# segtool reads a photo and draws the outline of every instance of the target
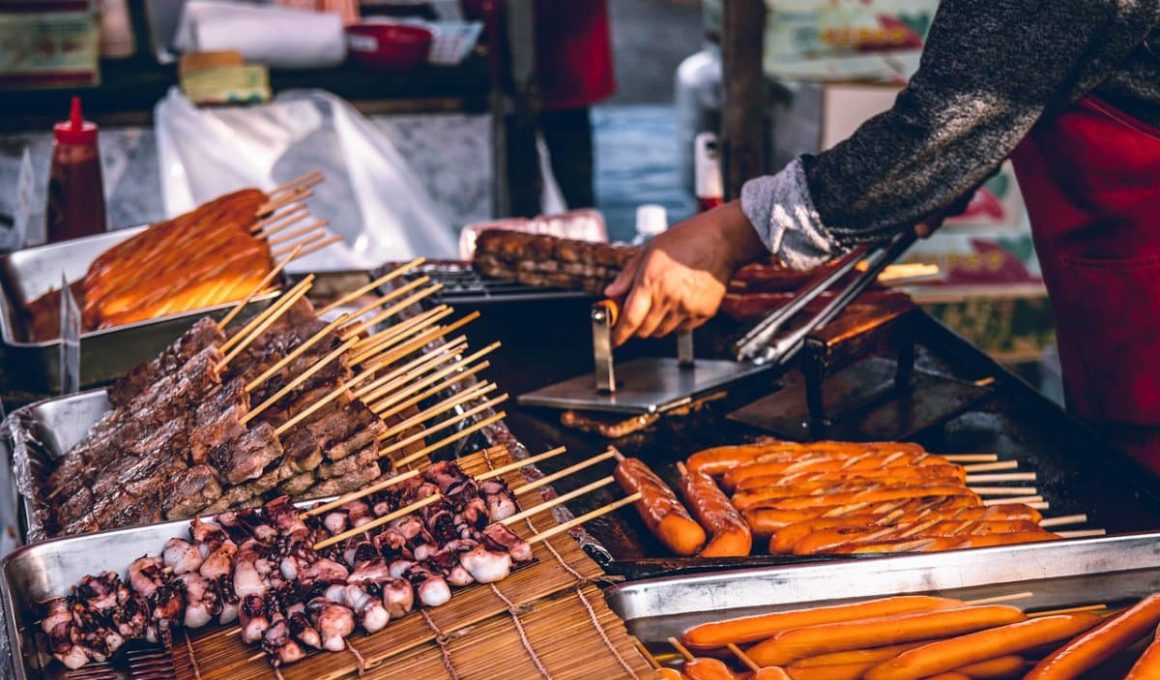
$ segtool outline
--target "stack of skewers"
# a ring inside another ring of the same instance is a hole
[[[290,181],[268,193],[248,188],[213,199],[192,211],[154,225],[95,257],[83,279],[70,285],[82,311],[82,330],[92,331],[230,303],[243,298],[286,257],[303,257],[342,239],[327,231],[328,222],[313,218],[304,201],[312,195],[313,187],[324,180],[317,170]],[[27,305],[36,339],[52,339],[59,335],[59,290],[33,301]]]
[[[359,653],[347,641],[358,629],[372,635],[417,608],[439,607],[452,600],[454,589],[503,581],[516,568],[534,561],[532,546],[639,499],[634,495],[522,540],[510,527],[590,490],[593,485],[521,511],[515,498],[608,457],[595,458],[510,489],[502,476],[563,453],[562,447],[472,477],[450,461],[411,471],[302,512],[281,497],[255,509],[223,513],[208,520],[194,519],[187,537],[171,538],[159,553],[134,560],[124,575],[112,571],[84,578],[69,594],[43,602],[38,634],[48,652],[71,669],[107,660],[129,641],[170,644],[179,629],[238,623],[213,635],[236,636],[263,649],[254,658],[267,657],[276,668],[300,660],[315,651]]]
[[[938,551],[1104,535],[1100,529],[1054,533],[1053,528],[1087,522],[1085,514],[1045,519],[1040,511],[1049,508],[1034,486],[1007,486],[1006,481],[1024,484],[1035,481],[1035,472],[1017,472],[1017,461],[1001,461],[993,454],[932,455],[916,444],[889,442],[868,443],[822,442],[807,444],[770,441],[746,445],[721,447],[695,453],[679,466],[681,499],[641,461],[627,458],[618,465],[617,476],[625,490],[645,493],[637,508],[652,532],[673,554],[709,557],[741,557],[752,553],[754,536],[767,544],[770,554],[812,555]]]
[[[421,462],[429,452],[465,437],[500,419],[503,414],[490,415],[464,429],[454,429],[502,402],[507,395],[493,396],[494,384],[466,381],[488,365],[479,360],[496,345],[468,354],[462,335],[435,344],[477,317],[473,314],[441,326],[453,310],[442,305],[375,332],[371,331],[440,289],[423,279],[410,282],[326,323],[323,318],[421,263],[417,259],[318,311],[305,299],[313,277],[308,277],[241,328],[228,329],[245,300],[220,322],[205,318],[155,359],[139,367],[109,390],[111,409],[92,428],[85,439],[69,450],[46,480],[49,517],[58,534],[72,534],[187,517],[257,504],[277,493],[298,497],[324,497],[360,488],[394,471]],[[253,289],[258,293],[278,274],[275,269]],[[423,440],[438,433],[442,438],[426,447]],[[429,406],[430,401],[450,392],[451,396]]]

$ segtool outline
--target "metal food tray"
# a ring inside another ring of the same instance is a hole
[[[23,310],[27,304],[60,287],[62,272],[68,281],[74,282],[83,278],[93,260],[104,251],[149,228],[140,226],[19,251],[0,257],[0,358],[3,364],[0,378],[8,394],[44,396],[58,392],[60,379],[59,357],[61,344],[59,340],[35,341]],[[155,357],[169,344],[202,317],[232,308],[233,302],[191,312],[176,314],[91,332],[82,332],[80,345],[81,387],[92,387],[121,377],[137,364]],[[251,314],[263,308],[264,304],[249,306],[243,314]],[[258,303],[267,302],[278,294],[273,293],[256,299]]]
[[[743,570],[711,574],[658,578],[615,586],[605,593],[611,607],[626,623],[630,632],[657,651],[668,651],[666,640],[697,624],[778,610],[795,609],[906,594],[934,594],[970,600],[1028,592],[1032,595],[1009,602],[1023,609],[1040,611],[1092,604],[1118,607],[1160,591],[1160,533],[1141,533],[1107,538],[1051,542],[920,555]]]

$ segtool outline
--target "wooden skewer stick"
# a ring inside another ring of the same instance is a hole
[[[425,354],[421,354],[404,365],[393,368],[366,388],[359,396],[367,403],[371,403],[408,380],[418,376],[450,359],[454,359],[466,346],[466,338],[459,338],[454,341]],[[377,371],[381,367],[377,365],[367,366],[367,370]]]
[[[1038,492],[1035,487],[1002,487],[982,486],[980,487],[968,487],[969,490],[981,496],[1023,496],[1036,495]]]
[[[966,481],[968,484],[977,483],[992,483],[1022,481],[1037,481],[1037,474],[1034,472],[1024,472],[1020,473],[1006,473],[988,474],[966,475]]]
[[[425,258],[419,257],[398,266],[386,274],[353,291],[346,294],[325,306],[317,313],[321,315],[354,301],[366,294],[425,263]]]
[[[1070,539],[1092,537],[1106,536],[1108,532],[1104,529],[1091,529],[1089,530],[1079,530],[1060,532],[1056,532],[1059,537],[1066,539]]]
[[[272,395],[259,405],[242,416],[239,421],[243,426],[255,418],[272,405],[276,403],[305,381],[350,349],[354,341],[349,341],[334,350],[324,358],[318,361],[308,369],[297,376],[276,393]]]
[[[521,494],[541,487],[547,485],[564,478],[574,473],[609,459],[614,458],[617,454],[615,451],[609,450],[551,474],[525,484],[517,488],[512,490],[512,494]]]
[[[273,195],[300,188],[304,185],[312,186],[321,183],[325,178],[320,170],[316,169],[294,178],[280,185],[271,191],[268,195]]]
[[[379,455],[386,456],[407,446],[423,439],[433,433],[446,429],[466,420],[473,416],[506,400],[508,396],[506,393],[478,405],[453,418],[448,419],[394,443],[380,450]]]
[[[989,499],[982,501],[984,506],[990,506],[1008,504],[1023,504],[1033,508],[1039,509],[1035,504],[1043,502],[1043,496],[1024,496],[1026,497],[1000,498]]]
[[[293,224],[308,215],[308,207],[303,203],[297,203],[289,206],[286,210],[275,213],[255,223],[250,231],[258,238],[263,238],[271,234],[286,228],[286,224]]]
[[[575,518],[529,538],[527,542],[531,544],[542,542],[568,531],[589,521],[613,512],[622,507],[641,500],[642,495],[639,491],[631,495]]]
[[[396,395],[392,395],[383,401],[375,404],[370,407],[381,419],[386,419],[417,404],[423,400],[441,392],[449,388],[455,384],[486,369],[491,365],[488,361],[484,361],[468,369],[460,370],[461,366],[453,365],[423,380],[427,381],[430,377],[437,377],[444,371],[453,371],[454,375],[422,392],[407,399],[403,402],[389,408],[384,407],[383,404],[391,405]]]
[[[760,671],[761,667],[755,662],[742,650],[735,643],[727,643],[727,647],[739,661],[753,672],[756,673]]]
[[[278,309],[254,328],[252,332],[238,341],[217,365],[216,369],[219,373],[253,341],[263,333],[295,304],[306,295],[313,282],[313,275],[308,275],[295,289],[280,298],[276,304]]]
[[[949,461],[960,463],[981,463],[994,462],[998,460],[998,455],[991,453],[982,453],[980,454],[936,454]]]
[[[608,476],[570,492],[529,508],[501,521],[502,524],[509,526],[518,521],[550,509],[615,482],[615,477]]]
[[[482,481],[500,476],[509,472],[523,468],[553,458],[566,452],[566,447],[560,446],[545,452],[531,456],[525,459],[515,461],[495,469],[490,470],[474,477],[478,481]]]
[[[236,304],[218,323],[219,327],[224,331],[227,325],[256,297],[281,273],[285,266],[293,257],[277,262],[270,271],[247,297]]]
[[[414,336],[452,314],[454,310],[446,305],[440,305],[423,313],[394,324],[379,332],[361,339],[352,358],[355,363],[359,363],[372,356],[376,356]]]
[[[389,302],[405,295],[415,289],[430,282],[430,277],[425,275],[394,288],[385,294],[365,303],[354,311],[350,313],[351,325],[357,324],[364,315],[374,309],[379,308]]]
[[[631,637],[634,645],[642,656],[654,670],[659,670],[662,666],[656,658],[647,648],[639,638]]]
[[[389,365],[411,354],[438,338],[448,335],[456,331],[480,316],[480,311],[474,311],[445,326],[437,327],[428,330],[374,360],[371,365],[378,367]]]
[[[1025,613],[1028,618],[1041,618],[1049,616],[1087,612],[1095,612],[1107,610],[1108,608],[1107,604],[1095,604],[1091,605],[1087,605],[1034,612]]]
[[[411,428],[422,424],[436,417],[487,394],[495,390],[497,386],[493,383],[479,383],[459,393],[455,394],[441,402],[388,428],[380,437],[384,439],[400,434]]]
[[[357,354],[360,364],[376,370],[388,369],[398,377],[409,372],[414,374],[407,377],[414,378],[446,360],[465,351],[467,347],[466,336],[458,336],[425,352],[416,352],[412,350],[402,355],[397,354],[395,349],[390,347],[394,342],[382,343],[389,346],[385,349],[379,349],[373,354]],[[402,364],[397,364],[398,360],[411,355],[411,359]],[[405,337],[395,339],[407,342],[411,342]],[[423,334],[411,336],[416,339]],[[431,343],[429,338],[424,344]]]
[[[317,411],[359,383],[374,374],[370,372],[365,372],[351,378],[342,384],[278,427],[275,431],[276,435],[280,436]]]
[[[225,352],[229,350],[232,346],[242,339],[250,334],[255,328],[272,315],[278,312],[278,310],[285,302],[288,295],[297,291],[310,276],[309,276],[289,290],[285,292],[269,306],[259,314],[253,318],[244,326],[226,340],[219,348],[220,351]]]
[[[244,388],[246,392],[251,392],[266,381],[302,355],[324,338],[331,334],[336,328],[346,321],[346,317],[342,316],[323,327],[312,336],[289,353],[260,375],[248,383]],[[355,341],[341,345],[345,348],[353,348]]]
[[[270,199],[259,207],[255,214],[259,216],[267,215],[291,203],[304,200],[313,196],[313,190],[309,187],[299,187],[286,192],[276,197]]]
[[[382,481],[350,494],[345,495],[337,499],[310,509],[300,514],[300,518],[304,519],[323,514],[364,497],[385,489],[422,474],[423,469],[415,469],[395,476],[387,480]]]
[[[670,645],[679,652],[686,661],[692,661],[695,657],[689,650],[674,637],[669,637],[667,640]]]
[[[395,467],[402,467],[413,463],[421,459],[430,453],[450,444],[467,437],[500,420],[507,416],[505,412],[501,411],[495,414],[419,450],[395,462]]]
[[[323,230],[319,230],[306,237],[295,241],[293,245],[300,245],[304,246],[304,249],[321,240],[324,240],[329,232]],[[281,253],[283,249],[292,244],[287,244],[287,246],[283,246],[282,248],[272,249],[272,254],[276,256]]]
[[[433,494],[364,524],[335,535],[316,543],[313,547],[317,551],[342,542],[352,537],[361,535],[376,528],[387,524],[394,520],[415,512],[427,506],[444,500],[442,494]]]
[[[1041,528],[1050,528],[1058,526],[1065,526],[1071,524],[1082,524],[1088,522],[1088,516],[1085,514],[1077,514],[1045,519],[1040,522]]]
[[[965,601],[963,604],[969,606],[977,606],[995,604],[1030,598],[1034,596],[1034,592],[1026,591],[1017,593],[997,596],[969,601]]]
[[[295,240],[302,236],[316,232],[325,232],[326,227],[329,226],[329,221],[324,219],[320,219],[311,223],[289,232],[267,240],[268,245],[272,248],[283,243]]]
[[[307,256],[323,249],[331,245],[342,241],[343,237],[339,235],[334,235],[321,241],[302,250],[294,259],[296,259]],[[279,250],[276,255],[287,251],[283,250]]]
[[[368,319],[351,328],[349,327],[343,330],[343,337],[348,337],[360,334],[415,303],[422,300],[443,289],[443,284],[437,283],[429,287],[419,291]]]
[[[962,467],[968,474],[973,473],[992,472],[1017,469],[1019,464],[1018,461],[1005,461],[972,465],[966,465]]]

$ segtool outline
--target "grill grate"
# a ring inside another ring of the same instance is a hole
[[[588,292],[533,286],[517,282],[483,277],[467,262],[431,262],[416,268],[403,277],[410,281],[425,275],[434,283],[441,283],[444,288],[430,298],[436,302],[455,303],[476,303],[486,301],[544,300],[592,297]]]

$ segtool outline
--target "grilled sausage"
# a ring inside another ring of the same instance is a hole
[[[940,485],[938,486],[891,486],[813,495],[806,495],[779,499],[750,501],[734,497],[733,502],[735,506],[742,510],[757,506],[787,509],[799,509],[815,507],[826,507],[865,503],[878,503],[888,501],[928,497],[965,497],[979,503],[979,497],[964,486]]]
[[[925,538],[950,538],[1026,532],[1047,534],[1052,538],[1056,537],[1032,522],[1020,520],[1014,521],[1003,520],[992,522],[948,522],[935,518],[920,522],[910,522],[895,526],[852,529],[847,527],[816,531],[804,537],[792,546],[790,552],[797,555],[824,554],[840,547],[894,540]]]
[[[936,478],[956,478],[960,483],[965,483],[966,473],[962,466],[950,464],[926,466],[862,470],[841,477],[842,481],[871,480],[911,481]],[[833,480],[832,476],[822,472],[806,472],[798,473],[746,476],[740,476],[735,488],[730,491],[745,491],[770,487],[779,487],[826,479]]]
[[[880,480],[846,479],[836,475],[828,475],[828,479],[818,480],[783,486],[770,486],[756,489],[740,490],[733,495],[732,500],[737,507],[745,508],[763,505],[772,505],[782,499],[804,496],[827,496],[840,493],[850,493],[885,488],[906,487],[910,488],[935,487],[959,487],[966,488],[959,480],[953,477],[936,478],[921,480]]]
[[[861,680],[863,673],[874,663],[855,663],[850,664],[808,667],[798,667],[791,666],[786,669],[792,680]]]
[[[759,668],[751,677],[751,680],[792,680],[785,669],[778,667],[771,666]]]
[[[946,459],[920,451],[899,451],[895,452],[870,452],[862,455],[845,457],[822,454],[816,454],[756,463],[731,470],[723,475],[722,483],[725,488],[735,488],[742,480],[753,476],[780,475],[810,472],[824,472],[854,474],[859,471],[928,466],[942,466],[948,464]]]
[[[791,510],[761,506],[744,509],[743,514],[755,535],[759,536],[768,535],[795,524],[821,519],[831,519],[860,516],[871,517],[880,517],[900,513],[904,515],[932,510],[943,512],[980,508],[979,504],[969,497],[934,497],[875,503],[861,503],[838,506]]]
[[[844,545],[831,549],[831,554],[859,554],[901,552],[932,552],[961,549],[989,547],[1058,540],[1059,536],[1050,532],[1040,530],[1032,532],[1018,532],[962,537],[936,537],[889,540],[875,543]]]
[[[714,476],[721,475],[735,467],[753,462],[760,456],[776,452],[799,451],[802,445],[791,442],[769,441],[746,445],[724,446],[712,448],[697,452],[688,457],[686,464],[689,469]]]
[[[796,660],[791,664],[789,668],[807,668],[823,666],[834,666],[854,664],[874,664],[894,657],[901,653],[925,644],[921,642],[908,643],[865,649],[850,650],[817,655]]]
[[[759,665],[783,665],[798,659],[823,653],[866,648],[953,636],[1026,620],[1026,616],[1017,608],[1000,605],[988,605],[899,614],[835,623],[807,626],[781,632],[749,649],[747,654]],[[925,675],[952,669],[978,659],[971,658],[963,662]],[[911,654],[918,650],[902,653]]]
[[[1023,652],[1069,639],[1094,627],[1102,621],[1101,617],[1086,613],[1051,616],[1004,625],[941,640],[903,653],[868,670],[865,675],[866,680],[917,680],[965,666],[980,661]]]
[[[737,680],[737,676],[730,670],[728,666],[718,659],[698,657],[688,661],[682,667],[682,673],[691,680]]]
[[[629,494],[640,492],[643,498],[634,505],[652,533],[674,554],[684,556],[694,555],[705,544],[706,536],[701,526],[692,518],[673,492],[645,463],[635,458],[625,458],[618,463],[614,475],[621,487]]]
[[[1077,677],[1099,665],[1117,653],[1125,649],[1155,630],[1160,621],[1160,595],[1153,595],[1144,599],[1117,617],[1073,640],[1042,660],[1025,676],[1025,680],[1069,680]]]
[[[702,557],[736,557],[749,555],[752,548],[752,536],[749,526],[710,476],[702,472],[687,470],[684,465],[677,463],[682,475],[680,487],[681,495],[701,525],[708,534],[709,540],[700,553]]]
[[[908,613],[962,607],[960,600],[927,596],[899,596],[856,603],[770,613],[702,624],[686,630],[682,636],[682,642],[691,649],[704,651],[725,647],[728,643],[744,644],[763,640],[781,632],[796,628]]]
[[[1026,668],[1027,662],[1023,657],[1016,655],[1008,655],[968,665],[957,669],[959,673],[975,680],[994,680],[1019,676]]]

